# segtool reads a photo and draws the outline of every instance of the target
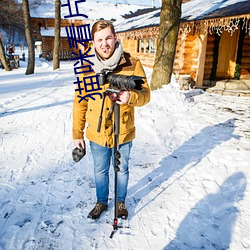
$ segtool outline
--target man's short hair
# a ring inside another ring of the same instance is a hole
[[[115,31],[114,26],[110,21],[104,20],[100,20],[96,22],[95,22],[92,27],[91,34],[92,39],[94,40],[94,34],[99,31],[108,27],[110,28],[114,36],[115,36]]]

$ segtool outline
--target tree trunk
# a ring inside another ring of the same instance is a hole
[[[6,71],[10,71],[11,69],[7,62],[5,53],[3,44],[2,43],[1,36],[0,39],[0,59],[1,63]]]
[[[22,0],[22,5],[24,18],[25,34],[28,47],[28,63],[25,75],[33,74],[34,73],[35,63],[35,56],[34,43],[32,35],[32,30],[30,18],[29,4],[28,0]]]
[[[163,84],[167,84],[170,83],[174,60],[175,56],[175,52],[178,35],[181,13],[181,6],[182,0],[162,0],[162,5],[160,17],[160,27],[157,48],[153,71],[151,84],[150,85],[152,90],[156,89],[161,88]]]
[[[53,70],[60,68],[59,47],[60,49],[60,31],[61,13],[61,1],[59,0],[55,0],[55,25],[54,40],[53,57]]]

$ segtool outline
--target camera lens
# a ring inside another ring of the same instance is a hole
[[[110,92],[109,95],[110,100],[114,102],[117,101],[118,95],[118,94],[114,92]]]

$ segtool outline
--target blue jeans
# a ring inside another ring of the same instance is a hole
[[[110,148],[101,146],[95,143],[90,141],[90,145],[91,151],[93,157],[94,165],[94,170],[96,190],[97,202],[101,202],[105,204],[109,203],[108,202],[109,190],[109,172],[111,160],[114,162],[114,148]],[[132,146],[132,141],[126,143],[119,145],[119,151],[121,155],[120,161],[121,163],[119,166],[120,170],[118,173],[118,186],[117,201],[124,202],[127,194],[127,190],[129,175],[128,164],[130,155],[130,151]]]

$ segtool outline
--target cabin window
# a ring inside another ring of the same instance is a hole
[[[139,53],[143,53],[144,51],[144,39],[142,38],[143,39],[138,39],[137,42],[137,52]]]
[[[155,38],[151,38],[150,41],[150,53],[155,53]]]
[[[155,53],[155,38],[141,38],[143,39],[138,39],[137,42],[137,52],[140,53]]]
[[[149,53],[150,51],[150,40],[148,37],[146,40],[146,53]]]
[[[140,44],[141,40],[139,38],[137,41],[137,53],[141,52],[140,51]]]

